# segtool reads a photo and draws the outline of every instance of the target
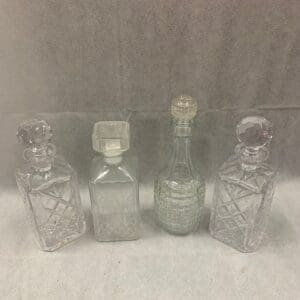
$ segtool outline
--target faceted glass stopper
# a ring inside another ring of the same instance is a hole
[[[52,130],[49,124],[45,121],[44,120],[30,119],[31,120],[27,120],[20,124],[20,125],[17,132],[17,136],[18,140],[26,146],[34,146],[39,147],[48,144],[52,137]]]
[[[267,120],[263,117],[259,116],[251,116],[243,119],[237,126],[236,133],[239,141],[247,147],[254,148],[259,148],[264,146],[271,140],[273,136],[272,123]]]
[[[180,96],[172,100],[171,111],[172,115],[177,119],[190,120],[194,118],[197,112],[197,101],[190,96],[186,95],[180,95]]]
[[[100,121],[95,124],[92,137],[93,147],[95,151],[104,153],[107,156],[116,156],[129,149],[129,142],[130,137],[129,130],[129,123],[124,121]]]

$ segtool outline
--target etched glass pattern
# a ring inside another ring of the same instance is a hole
[[[247,117],[238,125],[237,132],[238,137],[241,142],[236,148],[236,154],[231,157],[228,161],[224,163],[217,175],[210,225],[210,231],[213,237],[233,247],[242,252],[252,252],[258,249],[263,239],[271,207],[274,190],[274,182],[276,178],[276,173],[268,164],[264,163],[268,156],[268,152],[266,147],[272,136],[271,125],[268,121],[261,117]]]
[[[53,251],[78,238],[85,232],[85,225],[84,216],[81,205],[76,173],[68,163],[60,156],[55,155],[55,147],[47,142],[51,137],[51,130],[49,126],[45,121],[33,120],[29,120],[22,124],[18,132],[19,139],[26,145],[31,147],[24,149],[24,158],[28,161],[24,166],[16,171],[16,178],[18,187],[23,196],[26,208],[40,248],[45,251]]]

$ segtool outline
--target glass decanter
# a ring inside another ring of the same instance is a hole
[[[205,195],[205,182],[201,179],[192,162],[190,153],[191,137],[192,121],[197,112],[197,102],[191,97],[186,95],[182,95],[172,101],[171,111],[174,121],[174,144],[172,157],[168,165],[158,176],[155,182],[154,195],[154,205],[155,213],[158,223],[169,233],[181,235],[187,234],[194,231],[198,228],[204,203]]]
[[[20,168],[16,170],[16,179],[18,187],[24,199],[25,204],[39,247],[45,251],[53,251],[78,238],[84,233],[86,227],[79,192],[76,172],[72,168],[61,156],[56,155],[56,146],[50,143],[52,135],[52,131],[48,123],[42,120],[31,119],[20,124],[17,135],[19,140],[26,148],[23,153],[25,164]]]
[[[138,194],[139,192],[135,168],[131,161],[121,155],[129,149],[129,123],[124,121],[103,121],[95,124],[92,139],[94,150],[103,154],[103,157],[97,156],[93,159],[91,167],[89,185],[95,236],[98,241],[110,241],[133,240],[139,238],[139,228],[140,218]]]
[[[242,252],[252,252],[258,249],[262,241],[266,228],[267,222],[270,212],[274,189],[274,185],[276,177],[276,172],[265,162],[268,158],[269,154],[268,146],[272,138],[272,124],[264,118],[259,116],[252,116],[243,119],[238,125],[236,131],[239,142],[235,149],[235,154],[226,161],[218,172],[216,181],[210,225],[210,231],[212,236],[221,241]]]

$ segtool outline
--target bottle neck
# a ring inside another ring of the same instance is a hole
[[[175,120],[174,127],[174,139],[172,159],[171,158],[170,167],[171,173],[176,177],[183,178],[187,178],[193,176],[194,170],[192,163],[191,156],[191,133],[192,125],[190,121]]]
[[[112,165],[117,165],[121,163],[123,159],[122,155],[117,155],[119,156],[104,156],[104,160],[107,164]]]
[[[173,153],[174,162],[179,163],[186,164],[190,164],[191,159],[191,155],[190,148],[191,142],[190,137],[181,137],[175,136],[174,140]]]
[[[181,120],[175,119],[174,122],[174,135],[175,139],[178,138],[191,138],[192,124],[193,123],[189,120]]]
[[[242,169],[246,171],[253,171],[260,167],[264,161],[265,162],[268,159],[269,155],[269,151],[267,147],[266,146],[258,147],[247,147],[245,144],[241,143],[236,146],[235,151],[239,159]]]
[[[54,158],[56,153],[56,149],[55,145],[51,144],[47,144],[47,145],[34,146],[26,149],[24,150],[23,155],[24,159],[28,162],[31,168],[36,172],[42,173],[47,172],[51,170]]]

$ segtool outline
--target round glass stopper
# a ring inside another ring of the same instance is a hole
[[[52,130],[50,126],[46,121],[42,120],[34,119],[29,119],[31,120],[27,120],[20,124],[20,125],[17,132],[17,136],[18,140],[26,146],[42,146],[48,144],[52,137]]]
[[[238,140],[246,146],[255,148],[257,147],[261,147],[265,145],[272,139],[273,135],[273,128],[272,123],[263,117],[259,116],[251,116],[243,119],[237,126],[236,132]]]
[[[179,119],[190,120],[194,118],[197,112],[197,101],[190,96],[186,95],[180,95],[180,96],[172,100],[171,111],[172,115],[176,118]]]

